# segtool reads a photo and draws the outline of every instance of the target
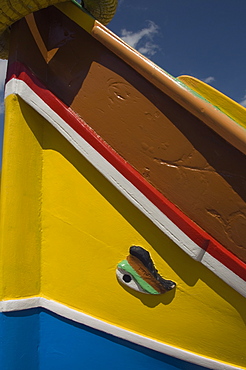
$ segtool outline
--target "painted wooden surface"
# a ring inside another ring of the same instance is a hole
[[[2,0],[0,6],[0,59],[8,59],[9,52],[10,32],[10,26],[19,20],[32,13],[48,7],[52,5],[67,2],[67,0],[11,0],[13,1],[6,0]],[[86,0],[82,1],[83,7],[76,0],[71,0],[70,6],[72,2],[77,8],[77,13],[81,13],[83,8],[83,11],[88,13],[92,15],[95,19],[99,20],[103,24],[108,24],[113,17],[117,8],[118,0]]]
[[[195,251],[196,247],[188,247],[181,237],[175,236],[179,243],[193,258],[202,260],[204,251],[209,252],[216,258],[222,253],[213,254],[216,249],[220,250],[218,243],[209,241],[211,236],[230,254],[225,257],[226,261],[232,260],[244,270],[246,257],[245,250],[245,175],[242,169],[246,160],[244,154],[231,145],[208,127],[205,113],[202,120],[191,114],[191,102],[186,109],[178,103],[181,98],[174,100],[170,91],[170,97],[148,81],[128,65],[127,53],[132,52],[136,60],[140,60],[143,68],[145,60],[130,50],[125,51],[126,46],[115,37],[107,34],[106,41],[111,36],[111,44],[122,52],[122,59],[118,57],[94,39],[94,28],[100,27],[84,20],[89,18],[84,14],[83,21],[86,31],[76,23],[71,23],[71,9],[68,17],[64,17],[56,8],[41,11],[31,23],[22,21],[13,33],[13,43],[15,51],[10,57],[9,79],[15,76],[19,79],[29,78],[29,86],[44,99],[46,88],[81,117],[119,156],[138,172],[138,181],[148,183],[149,188],[144,192],[142,184],[139,190],[147,194],[161,194],[186,216],[207,233],[205,237],[197,236],[195,241],[203,251]],[[70,30],[65,34],[77,36],[72,38],[60,34],[56,28],[50,30],[50,35],[59,35],[49,39],[45,32],[54,18],[59,16],[63,29]],[[160,72],[161,77],[171,81],[180,94],[185,94],[187,102],[191,94],[170,77]],[[229,118],[200,99],[199,111],[203,111],[207,106],[218,113],[223,122]],[[42,37],[53,58],[45,59],[40,41]],[[160,208],[164,201],[155,196],[150,201]],[[35,82],[31,73],[23,64],[28,64],[31,70],[35,70],[39,80]],[[240,128],[245,134],[245,130],[230,119],[231,130]],[[82,38],[83,44],[88,51],[85,57],[79,45]],[[33,45],[32,58],[27,57],[29,50],[27,44]],[[20,32],[25,32],[25,42],[19,36]],[[77,66],[71,69],[66,68],[66,63]],[[209,267],[212,262],[203,260]],[[59,73],[63,65],[65,73]],[[61,44],[58,53],[56,46]],[[40,79],[43,87],[39,89]],[[231,267],[224,261],[227,268]],[[152,69],[157,70],[153,64]],[[36,27],[31,26],[36,22]]]
[[[11,94],[6,100],[8,113],[8,104],[14,114],[16,123],[13,128],[11,116],[7,114],[5,141],[5,146],[11,148],[11,153],[18,153],[18,161],[5,154],[3,165],[3,173],[15,173],[17,177],[3,177],[3,189],[9,189],[2,196],[2,204],[8,209],[11,204],[11,215],[5,212],[4,225],[6,232],[2,232],[3,245],[8,246],[5,250],[2,283],[4,300],[26,298],[32,296],[43,296],[107,322],[172,346],[184,349],[188,351],[232,364],[243,365],[242,355],[245,347],[245,327],[243,323],[245,299],[205,267],[188,256],[125,198],[59,134],[55,128],[19,98]],[[163,296],[154,297],[144,296],[140,293],[133,293],[118,283],[115,274],[116,264],[124,258],[131,244],[141,245],[150,251],[160,271],[164,272],[177,283],[177,288]],[[32,212],[27,211],[33,207],[39,210],[39,220],[34,229],[26,228],[29,223],[33,224]],[[16,228],[17,239],[9,239],[9,230]],[[32,160],[43,174],[38,176]],[[21,140],[15,137],[11,129],[19,133]],[[35,149],[35,156],[30,156],[30,147]],[[25,218],[18,215],[23,212],[27,212]],[[35,245],[40,252],[36,254]],[[234,337],[233,345],[230,341]]]
[[[4,350],[1,354],[1,366],[5,369],[14,369],[23,370],[28,369],[51,370],[55,369],[64,370],[71,368],[74,370],[89,369],[97,369],[106,370],[112,367],[116,370],[123,370],[127,367],[129,369],[143,370],[153,368],[159,370],[174,370],[178,369],[191,370],[202,370],[205,368],[188,363],[142,347],[117,338],[113,336],[74,322],[45,310],[39,308],[23,311],[12,312],[7,314],[0,314],[0,329],[11,334],[11,342],[9,336],[4,344]],[[41,337],[36,337],[39,331]],[[39,351],[36,350],[38,346]]]
[[[193,77],[189,76],[181,76],[177,79],[182,82],[200,95],[205,99],[206,99],[218,109],[220,110],[230,117],[236,122],[246,128],[246,111],[244,107],[218,91],[212,87],[201,81]]]
[[[20,311],[16,311],[12,313],[0,313],[0,331],[1,335],[0,358],[1,368],[8,370],[21,370],[30,369],[35,370],[39,369],[39,354],[37,349],[40,343],[39,336],[39,331],[40,327],[39,320],[39,309],[33,309],[35,310]]]
[[[13,351],[11,340],[13,322],[22,329],[30,319],[34,329],[37,321],[43,325],[39,338],[30,329],[17,352],[29,361],[38,361],[41,368],[56,367],[82,357],[79,351],[65,344],[74,336],[78,345],[85,342],[93,347],[105,346],[105,369],[108,365],[108,350],[119,358],[121,354],[129,355],[133,365],[142,361],[153,368],[196,369],[199,365],[212,369],[245,369],[246,323],[245,300],[245,263],[195,223],[191,216],[185,215],[161,193],[158,186],[132,162],[134,145],[129,145],[129,160],[124,149],[133,132],[128,127],[133,127],[136,117],[133,110],[126,116],[117,114],[127,112],[123,104],[127,101],[130,106],[140,101],[139,113],[145,103],[153,114],[150,121],[146,116],[144,130],[158,122],[159,128],[170,123],[176,127],[173,132],[180,135],[176,119],[171,120],[171,111],[161,111],[158,117],[154,115],[157,104],[162,98],[202,127],[216,143],[215,148],[221,153],[225,147],[233,153],[232,157],[244,160],[244,155],[191,113],[193,108],[187,111],[169,96],[134,70],[122,59],[118,57],[89,35],[97,24],[84,14],[86,32],[69,19],[78,16],[70,9],[66,20],[66,5],[60,14],[57,8],[41,12],[34,16],[47,53],[58,46],[42,34],[41,19],[59,13],[61,22],[82,35],[84,42],[90,42],[96,47],[81,60],[76,44],[67,39],[62,47],[46,59],[40,48],[40,40],[30,29],[33,23],[23,20],[14,27],[6,93],[6,108],[1,199],[1,300],[0,305],[3,330],[9,333],[9,351]],[[117,282],[116,265],[125,258],[131,245],[139,245],[149,251],[160,272],[177,284],[176,288],[163,295],[151,296],[133,291]],[[26,350],[32,337],[41,344],[42,358],[29,358]],[[75,54],[73,75],[59,74],[59,63],[64,67],[64,60]],[[101,100],[113,95],[115,102],[100,112],[100,93],[93,101],[93,91],[100,86]],[[106,93],[103,80],[111,76],[118,85]],[[58,342],[55,351],[61,351],[61,356],[56,357],[44,343]],[[218,171],[215,175],[227,189],[232,187]],[[235,180],[233,189],[244,195],[244,187]],[[152,151],[142,148],[141,155],[149,160]],[[193,157],[197,160],[208,156],[206,151]],[[183,88],[172,79],[181,92],[177,100],[182,100]],[[26,65],[30,44],[33,56]],[[119,136],[124,142],[121,148],[116,146]],[[125,136],[118,133],[122,127],[129,133]],[[195,236],[194,241],[187,233],[188,228]],[[166,187],[168,195],[172,188],[170,182]],[[181,221],[177,226],[177,219],[170,220],[172,214]],[[22,31],[25,35],[27,44],[23,43]],[[88,364],[91,358],[85,356],[84,361]],[[132,98],[126,99],[128,88]],[[203,241],[211,243],[202,248]],[[144,142],[135,140],[135,146]],[[4,361],[13,361],[4,355]],[[97,114],[87,107],[95,108]],[[198,179],[205,178],[199,174]]]

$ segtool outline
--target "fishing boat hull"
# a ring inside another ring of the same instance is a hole
[[[156,67],[84,12],[78,14],[76,5],[67,3],[45,9],[23,19],[12,27],[5,102],[6,108],[1,199],[1,236],[2,256],[1,313],[2,331],[7,338],[1,349],[5,368],[89,368],[142,369],[152,367],[156,369],[244,369],[246,336],[245,319],[245,251],[244,247],[245,193],[243,167],[245,162],[244,127],[192,92],[181,83]],[[138,246],[149,252],[161,276],[175,283],[175,287],[163,294],[146,294],[132,289],[117,279],[117,265],[127,258],[130,246]],[[235,129],[228,132],[225,128],[229,121]],[[11,356],[15,347],[19,356]]]

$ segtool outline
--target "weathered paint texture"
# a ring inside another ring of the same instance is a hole
[[[12,217],[6,219],[5,228],[15,227],[21,238],[10,243],[6,238],[3,245],[6,253],[5,261],[10,261],[2,266],[3,276],[1,284],[4,289],[3,299],[23,298],[37,295],[47,297],[83,312],[129,330],[171,345],[222,361],[243,366],[246,362],[243,356],[245,345],[245,299],[205,267],[188,256],[125,198],[65,139],[44,119],[19,98],[12,95],[7,98],[7,103],[15,110],[16,126],[21,133],[21,139],[14,141],[8,127],[12,125],[7,112],[5,143],[5,150],[11,145],[11,152],[16,154],[12,161],[6,155],[3,164],[3,173],[16,172],[16,186],[9,186],[12,181],[11,176],[4,176],[1,183],[8,193],[2,193],[2,210],[5,215],[10,203],[12,207]],[[160,271],[165,271],[166,276],[177,283],[177,288],[161,296],[147,296],[119,285],[115,276],[115,267],[117,262],[125,258],[130,245],[142,245],[149,251]],[[33,202],[29,207],[25,200],[30,198],[35,188],[40,189],[40,180],[42,185],[42,194],[37,200],[41,223],[38,235],[42,253],[35,254],[35,245],[25,249],[26,243],[20,248],[20,241],[33,236],[23,228],[22,222],[32,222],[32,214],[28,215],[28,210],[33,208]],[[28,155],[30,146],[36,148],[35,161],[42,164],[42,177],[35,176],[36,168],[28,160],[20,161]],[[26,219],[19,217],[21,209],[28,207]],[[10,201],[18,191],[20,204]],[[20,185],[24,169],[26,188]],[[26,261],[34,261],[27,268]],[[95,270],[100,279],[95,278]],[[16,162],[17,152],[20,160]],[[11,267],[17,262],[15,270]],[[29,145],[22,145],[28,141]]]
[[[62,3],[67,0],[11,0],[13,1],[6,0],[2,0],[0,6],[0,59],[8,59],[9,46],[10,36],[10,26],[19,20],[32,13],[44,8],[46,8],[52,5]],[[82,11],[90,13],[94,18],[98,20],[103,24],[108,24],[114,16],[117,6],[119,0],[85,0],[81,1],[71,0],[70,7],[72,2],[77,8],[77,13],[82,14]]]
[[[13,31],[13,48],[18,52],[11,53],[10,62],[20,61],[35,70],[40,80],[60,99],[80,116],[115,150],[144,177],[196,223],[242,260],[246,262],[246,180],[245,173],[242,169],[246,167],[246,156],[228,143],[198,119],[149,82],[75,23],[60,13],[58,23],[51,22],[57,15],[58,9],[53,8],[39,12],[34,18],[48,51],[59,46],[59,50],[48,63],[41,56],[28,26],[24,20]],[[24,39],[19,37],[21,32],[25,35]],[[83,38],[83,49],[79,46]],[[29,59],[29,50],[33,51]],[[65,68],[68,64],[72,68]]]
[[[36,100],[32,101],[34,109],[12,92],[6,97],[6,113],[1,200],[1,307],[15,309],[21,301],[32,297],[38,306],[39,298],[61,303],[64,307],[124,330],[173,348],[220,362],[220,369],[229,365],[245,368],[246,327],[245,298],[234,290],[203,265],[191,258],[169,238],[83,156],[50,122],[57,115],[47,104],[39,105],[45,110],[37,114]],[[49,90],[66,105],[65,112],[67,119],[80,116],[96,133],[144,178],[200,226],[241,259],[245,261],[245,171],[245,156],[172,98],[153,85],[89,34],[91,23],[86,23],[87,32],[54,7],[37,13],[33,19],[38,27],[32,30],[32,22],[23,20],[14,26],[10,56],[9,78],[13,77],[12,72],[21,74],[26,65],[42,96],[50,98]],[[149,251],[160,271],[164,271],[166,277],[176,282],[177,288],[163,295],[145,295],[118,284],[115,274],[116,264],[125,258],[130,245],[140,245]],[[65,364],[68,357],[73,358],[73,353],[62,334],[67,331],[81,343],[81,333],[71,333],[78,325],[63,327],[67,321],[62,319],[61,331],[55,323],[53,332],[51,322],[54,317],[41,313],[41,319],[47,322],[40,348],[44,348],[43,368],[47,369],[46,362],[63,361],[54,357],[47,347],[42,347],[46,340],[57,349],[55,336],[59,337]],[[84,337],[85,344],[103,345],[100,341],[104,336],[97,332],[93,338]],[[142,358],[143,349],[136,348],[136,362]],[[132,346],[122,344],[121,352]],[[166,359],[169,366],[179,366]],[[115,347],[108,346],[111,356]],[[158,368],[157,364],[148,367]]]

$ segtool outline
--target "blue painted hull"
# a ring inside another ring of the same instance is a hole
[[[147,370],[151,369],[160,370],[173,370],[177,369],[192,370],[202,370],[204,367],[197,366],[145,348],[118,338],[112,336],[59,316],[44,309],[29,309],[31,310],[20,311],[0,314],[1,332],[2,343],[1,358],[1,369],[8,370],[55,370],[53,369],[66,370],[95,369],[106,370],[110,369],[119,370],[131,369],[138,370]]]

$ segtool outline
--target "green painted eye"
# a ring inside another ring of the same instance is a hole
[[[141,280],[138,277],[137,278],[135,273],[132,274],[128,271],[132,269],[128,268],[130,267],[125,265],[129,263],[127,261],[123,261],[117,266],[116,275],[117,277],[120,282],[125,285],[137,291],[144,293],[149,294],[149,292],[145,290],[143,286],[145,284],[141,284]],[[151,293],[154,294],[156,293]]]
[[[130,248],[130,254],[127,259],[120,262],[117,266],[116,272],[117,278],[121,283],[137,291],[147,294],[160,294],[164,293],[169,290],[173,289],[177,285],[172,281],[163,279],[155,268],[153,263],[148,252],[141,247],[134,246]]]

